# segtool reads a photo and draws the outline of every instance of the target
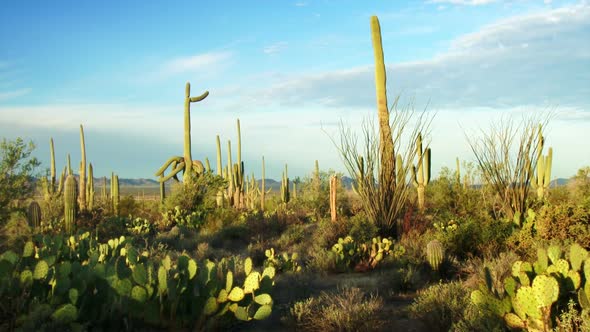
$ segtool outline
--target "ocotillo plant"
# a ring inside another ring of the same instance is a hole
[[[119,189],[119,180],[117,175],[113,172],[112,174],[111,181],[111,194],[112,206],[113,212],[115,216],[119,216],[119,204],[120,200]]]
[[[64,227],[67,234],[73,234],[75,229],[75,224],[77,209],[77,192],[78,188],[76,178],[72,175],[68,175],[65,182],[64,195]]]
[[[190,83],[187,81],[185,89],[184,112],[184,153],[183,157],[177,156],[172,157],[157,171],[155,175],[160,182],[173,178],[177,179],[177,174],[181,171],[183,171],[183,183],[188,184],[191,178],[191,172],[193,172],[193,167],[195,168],[194,172],[201,173],[204,171],[204,165],[199,161],[192,161],[191,150],[191,133],[190,110],[190,104],[201,101],[208,96],[209,92],[205,91],[202,95],[195,97],[190,97]],[[167,175],[163,174],[170,165],[171,167],[171,172]]]
[[[331,220],[332,222],[336,222],[337,218],[337,212],[336,207],[337,195],[336,197],[337,187],[338,183],[336,175],[332,175],[329,180],[330,196],[329,200],[330,204],[330,210]]]
[[[287,204],[290,200],[289,180],[288,175],[288,170],[287,165],[286,163],[285,168],[285,169],[283,173],[281,185],[281,201],[285,204]]]
[[[94,198],[95,192],[94,187],[93,168],[92,163],[89,163],[88,170],[88,179],[87,184],[85,189],[86,191],[87,205],[87,209],[91,211],[92,209],[93,211],[94,203]]]
[[[537,171],[534,178],[531,182],[532,188],[537,190],[537,196],[540,200],[546,198],[551,179],[552,157],[552,148],[550,147],[546,156],[542,156],[542,143],[539,149],[540,155],[537,162]]]
[[[423,151],[422,146],[422,138],[419,132],[417,140],[416,150],[418,158],[418,165],[412,168],[412,172],[413,184],[417,188],[418,200],[418,206],[420,210],[424,210],[425,204],[425,186],[429,183],[431,170],[430,162],[431,156],[431,149],[427,147],[426,151]]]
[[[87,190],[86,185],[86,154],[84,134],[83,127],[84,126],[80,125],[80,136],[81,158],[79,174],[79,191],[78,196],[79,194],[78,200],[79,206],[81,211],[85,211],[87,207],[86,198],[86,194]]]
[[[27,213],[28,217],[29,224],[31,228],[38,229],[41,225],[41,209],[39,205],[36,201],[32,201],[29,205]]]

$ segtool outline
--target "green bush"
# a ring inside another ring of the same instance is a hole
[[[352,238],[359,242],[364,243],[369,241],[373,238],[377,236],[379,229],[364,213],[360,213],[346,220],[346,224],[347,232]]]
[[[312,297],[302,301],[294,303],[290,309],[290,313],[297,330],[306,331],[371,331],[379,329],[384,323],[379,319],[379,315],[383,307],[383,301],[379,296],[373,295],[368,296],[358,288],[346,288],[335,292],[323,292],[317,297]]]
[[[464,315],[464,311],[470,302],[468,290],[459,282],[450,282],[452,283],[434,285],[420,292],[414,303],[410,306],[410,315],[424,323],[429,329],[429,331],[449,331],[452,325],[460,321]]]
[[[567,202],[559,205],[544,205],[537,214],[534,226],[537,236],[548,241],[557,240],[564,243],[571,243],[575,242],[587,248],[590,248],[590,206],[586,207],[571,202]]]

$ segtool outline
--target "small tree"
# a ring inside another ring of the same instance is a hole
[[[33,142],[25,143],[22,138],[17,138],[13,141],[3,138],[0,144],[0,154],[2,158],[0,162],[0,223],[3,223],[11,210],[10,203],[17,200],[30,198],[34,193],[35,188],[34,175],[34,169],[41,164],[37,159],[31,156],[34,146]]]

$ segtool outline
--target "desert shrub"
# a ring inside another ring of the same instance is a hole
[[[188,184],[176,184],[173,188],[172,192],[165,200],[163,205],[164,219],[168,221],[171,226],[175,222],[166,219],[166,213],[178,211],[183,215],[175,217],[175,219],[187,219],[184,217],[189,217],[189,222],[186,223],[187,226],[197,227],[204,223],[207,214],[216,209],[216,198],[217,192],[225,187],[225,180],[221,177],[207,172],[201,175],[194,176]]]
[[[502,320],[495,315],[487,311],[482,310],[472,303],[469,303],[464,311],[463,317],[452,325],[449,331],[458,332],[471,332],[475,331],[498,332],[503,332],[507,330]]]
[[[330,248],[341,237],[345,237],[348,233],[348,229],[344,223],[334,223],[327,219],[322,219],[317,223],[317,227],[314,232],[312,236],[312,242],[323,248]]]
[[[33,142],[25,143],[22,138],[18,138],[13,141],[8,141],[4,137],[0,143],[0,224],[5,223],[9,220],[10,213],[15,208],[10,204],[16,200],[25,200],[34,194],[35,184],[31,179],[35,176],[34,169],[41,164],[37,159],[31,156],[34,146]]]
[[[496,221],[483,222],[470,217],[459,218],[445,222],[435,223],[436,233],[436,238],[443,243],[447,253],[456,257],[461,260],[464,260],[470,256],[474,255],[480,257],[488,253],[500,252],[506,249],[505,242],[512,232],[513,226],[510,222]]]
[[[426,256],[425,249],[428,242],[433,239],[434,235],[431,233],[420,234],[415,231],[410,231],[402,235],[399,244],[405,249],[405,253],[400,259],[408,264],[416,266],[426,263]]]
[[[294,303],[290,310],[291,316],[297,329],[304,331],[368,331],[378,329],[383,323],[379,318],[379,314],[383,306],[383,301],[379,296],[373,295],[367,295],[358,288],[345,288],[334,292],[323,292],[317,297],[312,297],[302,301]]]
[[[21,212],[12,212],[9,217],[8,222],[0,227],[0,250],[6,250],[14,248],[21,248],[24,243],[29,239],[31,235],[31,231],[25,214]]]
[[[450,283],[434,285],[420,292],[414,303],[410,306],[410,315],[415,318],[421,321],[432,331],[448,331],[454,323],[459,322],[463,316],[464,310],[470,302],[469,291],[459,282],[452,282]]]
[[[360,213],[346,220],[347,234],[357,241],[362,243],[367,242],[378,235],[379,228],[372,222],[369,219],[364,213]]]
[[[424,287],[431,279],[429,270],[424,264],[419,266],[407,264],[394,269],[391,273],[388,286],[394,292],[408,292],[415,291]]]
[[[585,247],[590,249],[590,207],[586,207],[570,202],[558,205],[547,205],[541,208],[536,217],[535,224],[536,235],[545,240],[558,240],[562,242],[576,242]]]
[[[569,180],[568,184],[568,188],[571,193],[571,199],[576,202],[590,209],[590,167],[584,167],[579,169],[576,175]]]
[[[570,300],[568,303],[567,309],[560,313],[559,317],[557,319],[556,326],[554,329],[555,332],[575,332],[590,331],[590,311],[587,310],[583,311],[579,311],[575,302]]]
[[[336,265],[335,254],[331,251],[316,244],[310,247],[309,247],[306,253],[307,258],[306,265],[307,269],[319,274],[324,275],[329,272],[336,271]]]
[[[329,217],[330,213],[329,193],[329,180],[332,175],[336,175],[340,179],[344,175],[331,170],[327,172],[321,171],[317,174],[305,178],[297,187],[301,189],[297,197],[297,201],[303,210],[307,211],[310,218],[315,221],[319,221],[320,219]],[[337,189],[337,201],[336,203],[339,216],[345,216],[350,215],[350,205],[346,191],[342,183],[340,182]]]

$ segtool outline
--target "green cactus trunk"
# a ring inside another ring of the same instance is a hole
[[[107,198],[107,178],[105,175],[103,178],[103,183],[102,192],[101,194],[103,202],[106,202]]]
[[[79,198],[78,196],[79,206],[81,211],[85,211],[87,207],[86,196],[86,190],[87,192],[86,183],[86,155],[84,134],[83,127],[84,126],[80,125],[80,137],[81,155],[81,159],[79,175]]]
[[[187,82],[185,88],[184,113],[184,170],[183,183],[189,183],[191,178],[190,174],[192,170],[193,163],[191,153],[191,132],[190,109],[190,104],[198,102],[204,100],[208,95],[208,91],[197,97],[190,97],[190,84],[191,83]]]
[[[218,176],[223,176],[222,165],[221,147],[220,138],[218,134],[216,138],[217,156],[217,160],[216,171]],[[216,199],[216,203],[218,207],[222,207],[223,205],[223,192],[224,191],[220,190],[217,192]]]
[[[73,175],[73,172],[71,166],[71,161],[70,154],[68,154],[67,157],[67,175]]]
[[[165,183],[164,181],[160,181],[160,203],[163,204],[165,200],[166,196],[166,192]]]
[[[41,225],[41,209],[39,205],[36,201],[32,201],[29,205],[27,213],[30,227],[34,229],[39,229]]]
[[[119,180],[117,174],[116,176],[114,172],[112,173],[111,182],[111,197],[112,203],[113,213],[115,216],[119,216],[119,204],[120,200],[119,191]]]
[[[337,177],[333,174],[330,178],[329,184],[330,190],[330,198],[329,196],[330,210],[331,220],[332,222],[336,222],[337,218],[337,213],[336,206],[337,198],[336,194],[337,190]]]
[[[73,175],[69,175],[66,179],[65,183],[64,194],[64,229],[67,234],[73,234],[75,230],[75,224],[77,209],[77,192],[78,188],[76,179]]]
[[[281,201],[285,204],[287,204],[290,200],[289,180],[287,164],[286,163],[285,168],[285,169],[283,173],[281,187]]]
[[[95,192],[94,187],[93,168],[92,163],[89,163],[88,170],[88,179],[86,187],[87,207],[88,211],[92,211],[94,206],[94,198]]]
[[[417,139],[416,147],[418,159],[418,166],[413,166],[412,171],[413,184],[417,188],[418,202],[418,206],[421,211],[423,211],[425,207],[425,186],[429,183],[431,171],[431,165],[430,161],[431,157],[431,149],[427,148],[425,152],[423,151],[422,146],[422,138],[421,133],[419,133]]]
[[[441,242],[437,240],[431,240],[427,245],[426,249],[428,262],[433,270],[438,271],[441,264],[444,258],[444,249]]]

